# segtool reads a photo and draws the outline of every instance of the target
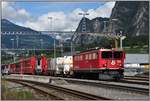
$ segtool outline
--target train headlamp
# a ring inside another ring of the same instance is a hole
[[[113,65],[115,65],[115,61],[113,59],[111,63]]]

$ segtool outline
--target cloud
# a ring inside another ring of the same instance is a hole
[[[36,20],[32,21],[27,21],[25,24],[26,27],[30,27],[34,29],[42,31],[47,30],[59,30],[57,29],[61,30],[65,29],[67,21],[66,23],[66,20],[67,18],[65,14],[63,13],[65,12],[48,12],[50,13],[39,16]],[[49,20],[48,17],[52,17],[52,25],[51,24],[50,18]],[[52,28],[50,27],[52,26]]]
[[[66,31],[70,31],[76,29],[77,26],[79,22],[82,17],[77,14],[80,12],[84,12],[80,9],[75,9],[74,11],[69,14],[65,14],[64,12],[50,12],[46,14],[42,15],[37,18],[37,20],[33,21],[27,21],[25,24],[26,27],[30,27],[34,29],[42,31],[47,30],[53,30],[57,31],[55,30],[59,31],[57,30]],[[48,18],[48,17],[52,17],[52,26],[51,24],[51,20],[49,19]]]
[[[29,20],[31,18],[30,13],[26,11],[26,10],[22,8],[20,9],[15,9],[13,6],[16,4],[12,2],[2,2],[2,18],[8,19],[14,21],[18,21],[16,22],[21,21],[21,22]]]
[[[40,31],[50,30],[61,31],[71,31],[76,29],[82,17],[82,16],[78,14],[83,12],[83,9],[81,8],[77,8],[71,12],[66,14],[66,13],[62,11],[56,12],[49,12],[40,16],[39,16],[36,18],[31,17],[32,15],[24,9],[14,9],[12,5],[7,3],[4,3],[2,8],[4,9],[3,16],[10,19],[19,21],[19,19],[22,20],[26,20],[23,24],[19,22],[20,25],[24,25],[25,27],[29,27],[35,30]],[[102,5],[101,5],[96,9],[88,9],[87,11],[89,14],[90,15],[86,16],[87,18],[92,19],[96,17],[109,17],[111,13],[113,6],[114,8],[115,2],[107,2]],[[48,19],[48,17],[52,17],[52,27],[51,29],[50,19]],[[11,13],[11,17],[10,15]]]

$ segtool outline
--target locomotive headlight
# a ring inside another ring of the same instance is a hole
[[[106,65],[108,64],[103,64],[104,67],[108,66]]]
[[[111,63],[113,65],[115,65],[115,61],[113,59]]]

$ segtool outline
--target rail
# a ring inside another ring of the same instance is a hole
[[[56,89],[54,90],[65,92],[63,93],[67,93],[78,97],[82,99],[93,100],[112,100],[112,99],[105,97],[100,96],[91,94],[85,92],[77,91],[79,90],[74,90],[62,87],[59,86],[46,83],[39,82],[26,80],[11,79],[9,79],[7,78],[6,80],[22,84],[23,85],[28,86],[34,89],[36,89],[40,90],[37,88],[37,85],[40,86],[47,88]],[[62,99],[64,98],[60,98],[55,95],[52,95],[47,92],[44,91],[40,89],[41,92],[46,93],[54,97],[53,98],[57,97],[55,98],[57,99]],[[31,85],[27,84],[28,83],[33,84]],[[35,87],[36,84],[36,88]],[[33,85],[34,84],[34,87]]]
[[[116,84],[112,84],[111,82],[107,82],[107,84],[105,81],[105,83],[93,81],[91,82],[90,83],[88,79],[88,81],[84,80],[70,79],[67,80],[66,78],[65,80],[72,83],[78,83],[86,85],[84,84],[89,85],[91,85],[100,87],[111,88],[122,90],[133,92],[146,95],[149,95],[149,89],[147,88],[143,88],[132,86],[128,86]]]
[[[28,84],[24,82],[13,79],[4,79],[10,82],[12,82],[20,84],[24,86],[26,86],[32,89],[33,89],[38,92],[44,95],[48,95],[51,100],[64,100],[64,99],[57,96],[51,93],[41,89],[38,87],[32,84],[33,85]]]
[[[149,82],[148,81],[140,80],[132,79],[124,78],[124,79],[117,82],[120,82],[125,83],[134,84],[145,85],[149,85]]]

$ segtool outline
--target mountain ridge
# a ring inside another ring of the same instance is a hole
[[[94,43],[98,41],[101,41],[101,37],[94,37],[87,34],[85,33],[87,32],[94,33],[96,32],[100,34],[106,31],[106,32],[111,33],[109,32],[113,33],[113,34],[122,32],[122,34],[128,36],[126,37],[131,39],[135,37],[138,37],[145,36],[141,38],[146,38],[145,40],[147,40],[146,35],[147,37],[149,34],[149,2],[147,1],[116,1],[114,8],[112,10],[110,18],[104,18],[98,17],[91,20],[90,20],[87,18],[85,18],[87,22],[86,25],[86,26],[88,30],[86,30],[84,35],[80,35],[78,34],[78,38],[76,38],[75,43],[81,44],[85,44]],[[82,31],[82,28],[83,18],[82,18],[76,30],[77,33],[83,32]],[[96,23],[96,18],[98,22],[99,23]],[[116,21],[113,21],[113,19],[116,19]],[[94,26],[95,23],[95,25],[97,24],[97,27]],[[108,21],[104,23],[104,21]],[[130,44],[127,42],[126,42],[126,43]],[[140,38],[136,38],[139,39],[140,39]],[[129,41],[131,42],[130,39]],[[134,44],[136,44],[135,42]],[[145,39],[142,39],[143,40]],[[140,43],[140,40],[139,41]]]
[[[7,49],[16,48],[14,49],[18,48],[33,49],[49,48],[53,46],[53,43],[55,39],[48,35],[42,35],[41,33],[30,28],[25,27],[17,25],[13,23],[6,19],[1,19],[1,29],[2,33],[8,32],[10,33],[14,33],[14,34],[6,35],[8,34],[2,34],[1,37],[1,41],[2,47],[1,47],[2,49],[9,48]],[[19,35],[16,34],[17,32],[21,32],[25,34],[21,35],[23,34],[17,34]],[[17,45],[18,43],[18,47]],[[57,44],[57,41],[56,42]]]

